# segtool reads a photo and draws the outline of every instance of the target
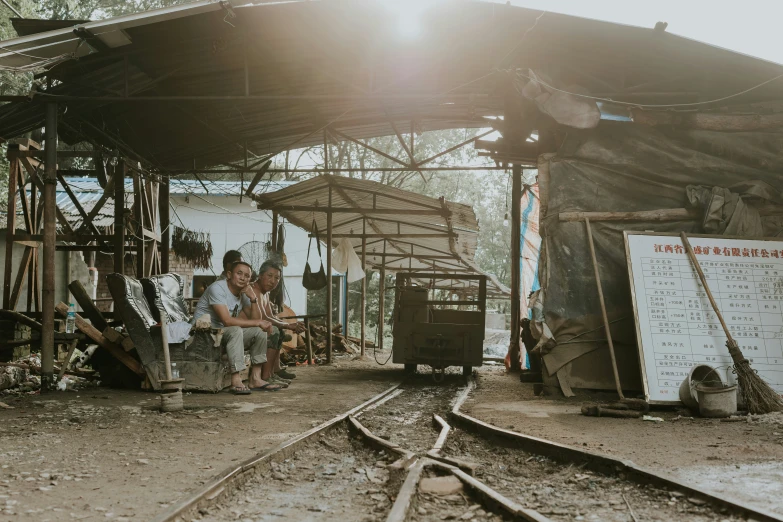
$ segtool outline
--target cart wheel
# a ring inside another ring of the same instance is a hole
[[[404,370],[406,374],[415,374],[417,370],[417,365],[415,364],[405,364],[404,366]]]
[[[462,374],[464,377],[468,377],[471,376],[473,368],[472,366],[463,366]]]

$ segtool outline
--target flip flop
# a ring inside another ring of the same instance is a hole
[[[279,386],[271,383],[266,384],[259,387],[253,387],[249,389],[253,391],[257,391],[276,392],[283,388]],[[273,387],[276,386],[278,387]]]
[[[249,395],[251,394],[251,390],[245,387],[232,387],[231,392],[232,394],[237,395]]]

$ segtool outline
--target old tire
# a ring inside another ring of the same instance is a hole
[[[473,368],[472,366],[463,366],[462,372],[462,376],[467,377],[471,376]]]

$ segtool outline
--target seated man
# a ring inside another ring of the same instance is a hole
[[[267,346],[267,362],[263,365],[262,375],[263,379],[287,384],[295,375],[286,371],[280,367],[280,351],[283,341],[280,331],[289,330],[295,333],[302,333],[305,329],[303,323],[299,322],[293,323],[287,323],[276,316],[273,312],[269,297],[270,292],[276,288],[280,281],[282,270],[281,266],[276,261],[268,260],[261,265],[258,278],[253,286],[259,296],[258,307],[263,319],[268,320],[275,328],[276,332],[270,336],[270,341]]]
[[[223,328],[222,347],[226,350],[231,374],[232,393],[240,395],[250,394],[250,390],[277,391],[282,387],[265,382],[262,378],[262,365],[266,362],[267,334],[272,334],[272,324],[262,318],[256,294],[249,284],[251,273],[250,265],[242,261],[236,261],[231,266],[224,279],[220,279],[209,286],[198,302],[194,318],[209,314],[213,328]],[[245,369],[244,352],[246,347],[251,354],[251,370],[248,379],[249,388],[242,383],[240,372]]]
[[[223,271],[217,279],[227,279],[228,272],[229,272],[233,264],[238,261],[243,261],[242,255],[240,251],[234,250],[228,250],[224,255],[222,262],[223,266]]]

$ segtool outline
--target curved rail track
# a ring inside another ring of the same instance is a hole
[[[221,474],[159,515],[155,522],[193,521],[336,520],[340,522],[474,520],[523,520],[533,522],[577,520],[608,520],[783,521],[780,515],[688,485],[672,477],[637,466],[631,462],[499,428],[460,412],[476,382],[449,375],[440,386],[414,378],[392,387],[368,401]]]

